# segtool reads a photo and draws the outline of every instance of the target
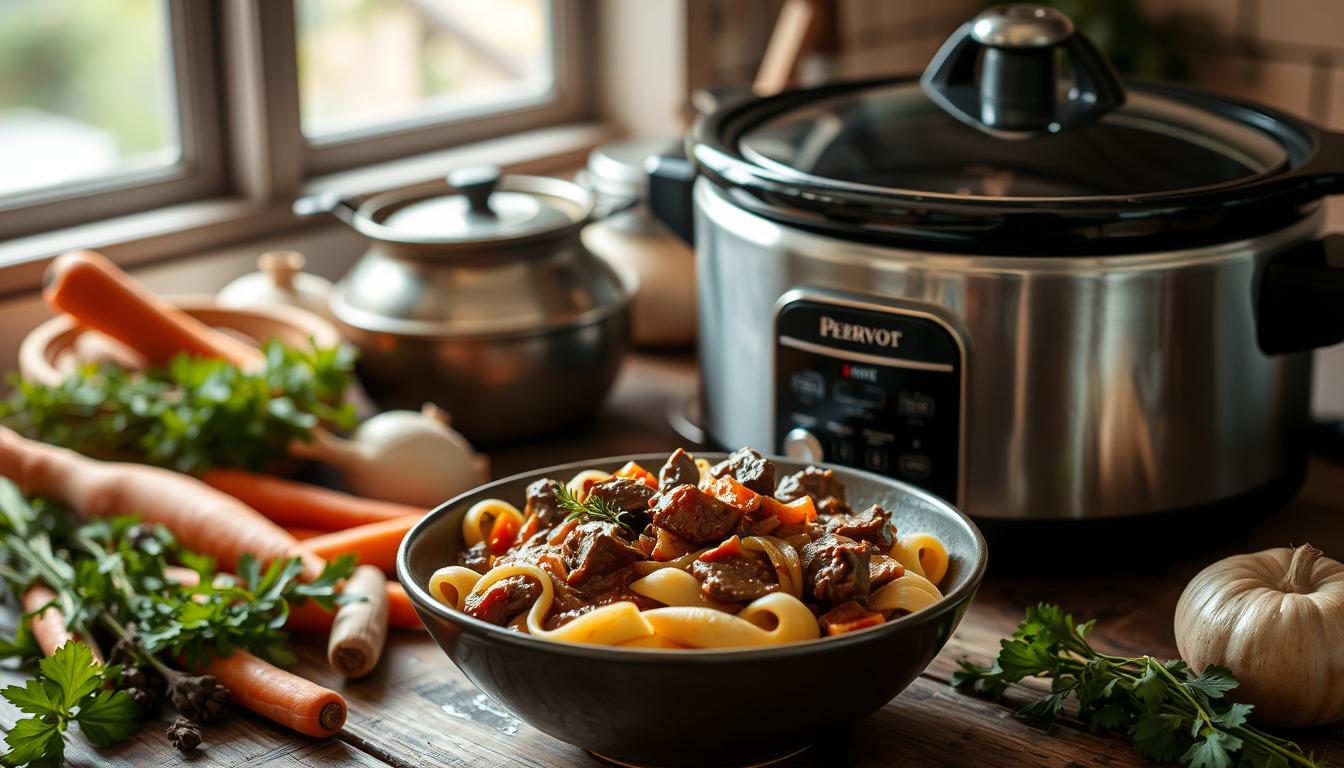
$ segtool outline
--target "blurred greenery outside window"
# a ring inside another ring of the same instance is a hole
[[[21,213],[42,208],[77,208],[87,198],[133,192],[154,180],[214,174],[208,182],[181,188],[177,202],[229,191],[225,169],[233,94],[225,89],[232,71],[187,78],[179,55],[198,67],[192,45],[207,49],[205,69],[228,58],[228,6],[203,0],[0,0],[0,241],[22,230]],[[262,18],[292,9],[295,35],[280,44],[284,56],[293,56],[297,84],[267,74],[260,87],[268,98],[298,99],[287,112],[299,116],[292,135],[304,137],[297,146],[271,147],[271,155],[299,154],[306,175],[326,170],[310,163],[315,148],[381,137],[378,160],[448,148],[459,142],[452,126],[556,101],[557,6],[571,7],[569,0],[249,0]],[[138,210],[128,195],[123,202],[59,214],[65,225]],[[399,133],[440,126],[445,130],[402,147],[395,143]],[[196,114],[199,91],[216,106]],[[510,131],[542,124],[540,114],[530,125],[519,119]],[[366,155],[346,163],[369,162]]]

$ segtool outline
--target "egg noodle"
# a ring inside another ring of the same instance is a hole
[[[644,648],[691,648],[706,649],[754,647],[816,639],[823,636],[817,613],[804,602],[808,586],[801,548],[817,534],[802,533],[785,538],[768,535],[734,535],[742,557],[757,560],[779,585],[769,593],[747,601],[723,602],[710,598],[701,580],[690,572],[692,564],[715,548],[712,544],[666,560],[645,559],[632,563],[628,592],[660,606],[642,609],[630,599],[605,602],[557,624],[548,622],[564,580],[551,569],[512,558],[500,563],[492,557],[484,573],[459,565],[440,568],[432,575],[427,588],[432,597],[453,610],[464,611],[473,598],[480,600],[493,585],[519,576],[540,588],[535,597],[507,626],[540,638],[562,642]],[[950,567],[947,549],[938,538],[924,532],[896,536],[886,555],[899,564],[898,575],[870,591],[863,606],[866,615],[882,614],[876,621],[925,609],[943,597],[937,585]],[[468,547],[482,547],[493,527],[505,519],[520,528],[529,516],[505,500],[488,499],[471,506],[462,520],[463,539]],[[584,469],[564,484],[571,496],[582,502],[594,486],[612,479],[612,473]],[[709,462],[696,460],[702,490],[711,482]]]

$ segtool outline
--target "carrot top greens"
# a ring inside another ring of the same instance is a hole
[[[347,347],[302,350],[273,341],[265,346],[265,365],[260,371],[244,371],[226,361],[179,356],[166,366],[143,371],[129,371],[112,364],[85,366],[54,387],[13,379],[14,393],[0,404],[0,423],[26,436],[100,458],[128,458],[187,472],[201,472],[215,465],[260,470],[284,458],[291,440],[308,441],[313,428],[324,422],[343,429],[354,425],[355,412],[344,396],[353,381],[354,352]]]

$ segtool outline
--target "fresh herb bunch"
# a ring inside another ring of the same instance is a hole
[[[563,509],[568,511],[565,522],[587,518],[617,524],[633,534],[638,532],[624,518],[632,514],[628,511],[614,506],[601,497],[590,496],[581,503],[565,485],[561,484],[556,491],[557,504]]]
[[[1095,732],[1125,732],[1133,739],[1136,749],[1147,758],[1199,768],[1321,766],[1296,744],[1247,725],[1252,705],[1223,701],[1224,695],[1239,684],[1228,670],[1212,665],[1197,676],[1181,660],[1161,660],[1148,656],[1129,658],[1104,654],[1093,649],[1085,639],[1096,621],[1078,624],[1057,605],[1042,604],[1029,609],[1011,638],[1001,640],[1001,650],[992,666],[984,667],[963,660],[951,683],[956,687],[1000,699],[1009,685],[1033,676],[1051,679],[1051,692],[1022,708],[1018,714],[1034,725],[1048,729],[1061,714],[1068,698],[1076,699],[1079,719]]]
[[[242,557],[237,577],[218,575],[210,558],[182,549],[166,529],[122,517],[79,526],[57,508],[29,505],[12,483],[0,478],[0,575],[16,596],[38,581],[57,594],[50,606],[60,610],[75,635],[92,636],[91,628],[99,628],[117,638],[117,654],[161,677],[169,699],[186,716],[205,722],[217,713],[228,693],[213,677],[189,675],[172,668],[180,658],[192,663],[242,649],[280,664],[293,662],[283,629],[290,604],[311,600],[330,609],[345,600],[336,593],[339,582],[354,570],[352,555],[331,560],[318,579],[304,584],[297,579],[303,567],[299,558],[276,560],[264,569],[254,557]],[[27,710],[36,720],[11,732],[3,762],[10,766],[59,764],[64,749],[61,736],[69,722],[77,722],[96,744],[101,737],[121,741],[136,729],[132,714],[116,709],[127,728],[110,730],[97,715],[112,709],[112,702],[61,698],[61,709]],[[0,641],[0,657],[40,657],[25,616],[13,641]],[[86,651],[79,674],[97,678],[96,686],[121,684],[118,668],[102,669]],[[181,562],[199,573],[198,585],[184,586],[166,578],[169,561]],[[41,675],[61,681],[47,667],[59,654],[40,662],[38,683],[30,681],[23,689],[49,690]],[[11,694],[12,688],[0,694],[24,709],[23,693]],[[128,691],[119,692],[135,705]]]
[[[0,423],[26,436],[101,458],[132,458],[186,472],[201,472],[214,465],[260,470],[284,458],[291,440],[310,441],[313,428],[324,422],[342,430],[355,424],[354,408],[344,398],[353,380],[354,351],[346,346],[302,350],[273,342],[266,344],[264,369],[250,373],[222,360],[178,356],[166,366],[143,371],[128,371],[112,364],[83,367],[55,387],[12,379],[14,393],[0,404]]]
[[[9,749],[0,761],[12,768],[25,765],[42,766],[62,764],[64,756],[64,734],[72,723],[77,723],[86,737],[97,746],[107,746],[126,740],[138,729],[139,706],[125,691],[113,689],[121,673],[116,665],[106,666],[96,662],[88,646],[73,641],[58,648],[53,655],[39,661],[37,674],[23,685],[10,685],[0,695],[27,716],[18,720],[4,737]]]

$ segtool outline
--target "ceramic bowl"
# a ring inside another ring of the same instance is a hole
[[[463,673],[493,699],[541,731],[617,763],[650,766],[756,765],[796,753],[821,737],[859,721],[889,702],[924,670],[952,634],[980,583],[988,559],[984,539],[971,521],[952,506],[917,488],[877,475],[838,466],[831,467],[845,484],[850,502],[858,509],[876,502],[891,511],[899,530],[933,532],[947,545],[951,564],[941,587],[945,597],[927,609],[872,628],[836,637],[762,648],[731,650],[641,650],[558,643],[511,631],[456,612],[432,599],[426,589],[430,576],[439,567],[452,564],[463,547],[462,520],[467,509],[484,498],[500,498],[521,505],[527,484],[545,476],[563,480],[588,467],[612,472],[631,459],[651,468],[662,464],[665,453],[608,458],[551,467],[492,482],[444,503],[419,522],[404,539],[397,558],[397,574],[431,635]],[[806,464],[776,457],[781,475],[798,471]],[[696,454],[715,462],[724,455]]]

